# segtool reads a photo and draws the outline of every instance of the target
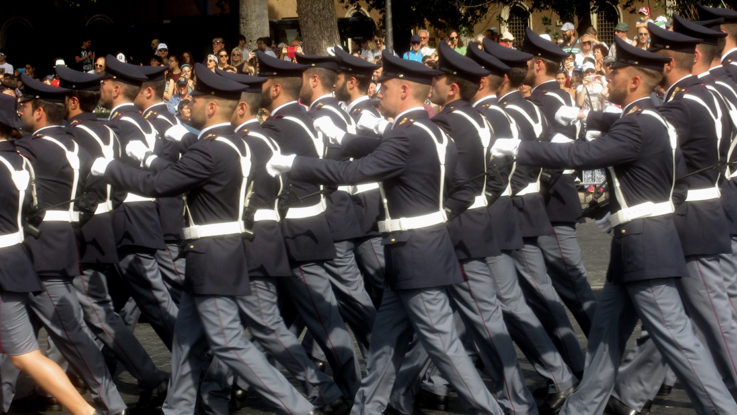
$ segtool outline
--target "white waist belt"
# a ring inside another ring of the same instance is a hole
[[[342,191],[351,194],[353,191],[353,186],[351,185],[344,185],[342,186],[338,186],[337,190],[340,191]]]
[[[563,170],[562,174],[575,174],[575,170],[573,169],[565,169],[567,170]]]
[[[127,193],[126,197],[123,202],[123,203],[144,202],[151,202],[155,201],[155,198],[151,198],[142,196],[132,193]]]
[[[688,189],[687,196],[685,200],[689,202],[696,201],[700,201],[718,199],[720,196],[720,190],[716,187],[708,187],[710,188],[696,189]]]
[[[49,221],[58,222],[79,222],[79,212],[71,212],[67,210],[47,210],[43,219],[44,222],[51,222]]]
[[[651,202],[646,202],[630,207],[622,209],[611,215],[609,219],[612,227],[615,227],[621,224],[625,224],[636,219],[659,216],[667,214],[673,213],[675,209],[671,201],[657,203]]]
[[[98,204],[94,213],[94,215],[97,215],[105,213],[112,211],[113,207],[112,206],[112,202],[108,200],[109,201],[102,202]]]
[[[288,208],[285,217],[287,219],[295,219],[308,218],[313,217],[318,215],[326,210],[325,202],[322,200],[316,204],[311,206],[301,207],[296,207]]]
[[[253,222],[268,221],[273,221],[277,222],[281,219],[277,211],[273,209],[257,209],[254,214]]]
[[[509,185],[500,196],[511,196],[511,188]]]
[[[730,173],[731,174],[727,177],[730,179],[734,179],[733,178],[737,177],[737,171]]]
[[[488,206],[488,202],[486,196],[484,195],[480,195],[476,196],[473,203],[467,208],[468,210],[480,208]]]
[[[373,183],[369,183],[356,185],[352,194],[358,194],[373,190],[378,190],[379,188],[379,184],[375,182]]]
[[[243,221],[235,221],[231,222],[227,222],[203,225],[198,225],[182,228],[183,235],[185,240],[189,240],[217,236],[221,236],[246,233],[246,230]]]
[[[446,222],[447,218],[444,211],[437,211],[432,213],[414,217],[402,218],[380,221],[377,224],[380,232],[385,233],[399,231],[403,231],[423,228]]]
[[[22,243],[24,240],[24,236],[23,231],[19,231],[11,234],[0,235],[0,248],[10,247]]]
[[[515,196],[523,196],[528,194],[537,193],[539,192],[540,188],[539,183],[537,182],[532,182],[534,183],[530,183],[525,187],[515,194]]]

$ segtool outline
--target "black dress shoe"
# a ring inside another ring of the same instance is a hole
[[[161,407],[165,399],[167,394],[168,380],[164,379],[157,385],[150,389],[144,390],[139,394],[139,398],[135,406],[136,409],[156,409]]]
[[[322,408],[320,408],[323,413],[327,415],[346,415],[350,413],[352,407],[352,403],[342,398],[340,398],[326,405]]]
[[[438,411],[447,411],[448,397],[444,396],[437,395],[429,391],[422,389],[420,389],[416,396],[415,401],[415,406],[420,408]]]
[[[231,398],[229,404],[229,408],[232,412],[236,412],[243,408],[247,405],[248,394],[247,390],[241,388],[234,384],[231,389]]]
[[[553,393],[549,393],[545,398],[543,402],[540,406],[540,412],[548,414],[557,414],[567,398],[575,391],[575,386],[572,386],[567,389],[562,391]]]
[[[662,384],[660,388],[657,393],[657,396],[667,396],[671,394],[673,387],[665,384]]]
[[[626,406],[623,402],[612,396],[608,402],[605,410],[607,414],[614,415],[638,415],[639,412]]]

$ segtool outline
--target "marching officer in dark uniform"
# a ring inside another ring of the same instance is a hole
[[[99,178],[90,176],[84,185],[85,199],[96,205],[93,215],[77,229],[80,262],[82,266],[82,274],[76,277],[73,282],[80,303],[84,312],[86,324],[133,376],[144,391],[141,395],[145,397],[151,395],[156,387],[167,381],[167,375],[157,369],[150,357],[132,331],[115,311],[108,289],[108,278],[117,278],[116,267],[118,260],[112,221],[112,214],[114,201],[111,187]],[[117,138],[111,129],[98,120],[92,112],[99,102],[100,76],[77,71],[64,66],[56,66],[56,72],[60,80],[60,86],[68,89],[65,103],[67,114],[68,130],[77,144],[93,157],[119,157],[120,150]]]
[[[520,283],[527,300],[556,346],[565,362],[575,374],[581,374],[584,366],[584,356],[564,307],[546,271],[544,258],[537,242],[538,236],[552,234],[552,226],[548,219],[540,189],[542,170],[539,166],[517,165],[510,179],[512,200],[517,212],[524,245],[513,253],[518,274],[522,277]],[[503,47],[504,51],[492,49],[487,50],[511,68],[507,77],[500,87],[499,96],[500,105],[515,123],[519,129],[521,140],[543,140],[548,127],[547,120],[538,106],[523,98],[518,89],[527,76],[527,62],[533,58],[531,54]]]
[[[336,256],[325,263],[343,318],[351,328],[362,350],[367,351],[376,310],[366,288],[355,257],[356,241],[364,235],[350,195],[352,188],[347,186],[334,189],[328,188],[326,216],[335,246]],[[341,107],[339,102],[332,93],[340,63],[336,57],[328,56],[309,56],[297,54],[297,63],[307,65],[302,77],[302,87],[300,93],[300,102],[309,106],[307,112],[313,117],[313,124],[318,131],[322,132],[320,125],[330,124],[327,128],[335,127],[350,133],[355,133],[355,122]],[[341,159],[343,154],[334,146],[326,146],[324,158],[331,159]]]
[[[485,257],[504,314],[504,318],[512,338],[534,367],[538,374],[547,380],[549,393],[546,399],[548,407],[556,407],[554,400],[559,400],[561,395],[557,395],[573,387],[577,379],[566,364],[538,318],[526,302],[519,284],[512,253],[523,246],[522,234],[517,219],[517,213],[512,201],[510,178],[518,166],[514,163],[508,163],[506,159],[491,159],[488,187],[490,192],[496,199],[489,207],[489,213],[492,224],[491,228],[500,250],[499,255]],[[467,50],[467,55],[491,73],[481,80],[481,87],[472,100],[474,108],[486,117],[494,129],[495,137],[504,138],[520,136],[516,124],[497,103],[497,91],[510,71],[510,67],[492,55],[477,48],[473,44]],[[493,48],[497,46],[504,49],[495,52],[501,55],[507,51],[511,52],[510,59],[517,53],[485,38],[483,45]]]
[[[35,208],[37,204],[34,179],[30,162],[18,153],[12,140],[20,138],[23,125],[18,117],[16,98],[0,93],[0,171],[0,277],[0,350],[16,368],[29,374],[33,380],[53,396],[74,415],[88,415],[96,412],[77,391],[63,371],[56,363],[41,354],[26,306],[31,303],[33,294],[42,292],[44,288],[37,275],[28,252],[24,247],[23,212]],[[1,411],[8,412],[12,398],[5,401]]]
[[[78,254],[73,225],[79,218],[79,212],[75,208],[75,202],[90,166],[89,154],[76,143],[62,125],[66,113],[63,101],[68,89],[48,86],[24,74],[22,78],[25,90],[21,103],[21,112],[25,129],[33,132],[16,143],[21,154],[27,155],[32,164],[35,175],[39,208],[44,210],[39,239],[27,238],[24,242],[30,253],[34,267],[41,280],[43,290],[32,295],[28,305],[49,334],[54,343],[74,371],[88,386],[96,402],[105,412],[114,414],[125,411],[126,405],[116,387],[106,365],[102,354],[86,329],[81,308],[71,281],[79,274]],[[13,399],[4,395],[3,399]]]
[[[385,280],[384,251],[376,225],[381,211],[381,198],[377,182],[358,184],[351,189],[351,196],[354,202],[354,209],[358,218],[364,236],[356,242],[354,253],[367,285],[367,289],[375,304],[378,307]],[[339,60],[339,70],[336,81],[335,97],[344,103],[346,107],[346,111],[356,124],[356,128],[361,131],[362,136],[367,136],[366,130],[361,127],[360,119],[381,120],[382,116],[367,94],[373,72],[380,67],[363,59],[353,56],[337,46],[334,54]],[[381,137],[376,135],[377,141]]]
[[[731,253],[728,225],[721,201],[719,187],[720,169],[710,168],[726,158],[729,142],[733,132],[727,109],[717,94],[713,93],[692,73],[695,46],[702,40],[680,33],[667,31],[651,24],[651,50],[670,59],[664,70],[666,90],[665,103],[657,110],[674,126],[678,136],[678,144],[686,167],[677,182],[674,197],[676,208],[674,219],[686,259],[688,277],[680,280],[682,296],[697,329],[704,338],[722,376],[729,388],[734,389],[737,385],[737,324],[733,313],[719,260],[720,254]],[[619,381],[620,400],[625,400],[630,390],[639,395],[641,387],[635,375]],[[657,352],[651,347],[652,359],[658,359]]]
[[[239,313],[238,298],[250,293],[244,238],[246,231],[243,219],[250,166],[249,152],[244,142],[234,137],[230,120],[243,86],[211,72],[202,64],[195,64],[195,72],[198,78],[192,116],[194,125],[202,129],[197,143],[192,145],[179,161],[172,163],[153,154],[145,144],[134,141],[126,147],[126,154],[154,172],[135,169],[120,161],[96,159],[92,174],[105,174],[105,178],[124,189],[155,197],[187,192],[187,227],[182,230],[187,243],[186,249],[187,261],[185,285],[180,304],[172,353],[172,377],[163,412],[173,414],[194,413],[195,407],[197,373],[205,370],[208,345],[214,356],[231,369],[281,413],[311,414],[312,405],[301,396],[276,368],[268,364],[264,355],[243,336],[243,328]]]
[[[155,256],[156,251],[165,248],[157,207],[154,199],[128,192],[113,214],[113,222],[122,276],[136,304],[167,347],[171,349],[171,343],[177,311],[177,307],[163,281]],[[141,141],[154,151],[157,137],[156,131],[140,114],[133,102],[143,82],[148,80],[137,66],[118,61],[114,56],[108,55],[106,59],[106,72],[100,88],[101,93],[100,104],[111,110],[108,124],[116,133],[123,150],[131,140]],[[138,167],[140,163],[123,154],[120,160],[129,165]]]
[[[587,280],[587,275],[581,257],[581,251],[576,238],[575,228],[582,211],[574,180],[574,171],[569,169],[561,171],[546,171],[550,176],[549,180],[542,180],[543,185],[541,191],[545,200],[547,214],[553,228],[552,234],[538,236],[538,244],[546,260],[546,269],[557,292],[576,319],[585,334],[588,334],[595,309],[596,299]],[[528,82],[533,85],[530,100],[538,105],[549,122],[548,140],[558,134],[570,139],[576,139],[576,126],[563,126],[554,120],[555,114],[561,106],[572,106],[574,103],[569,93],[561,89],[559,84],[555,79],[555,75],[559,70],[561,60],[568,56],[557,45],[540,37],[528,27],[522,50],[532,54],[533,58],[529,63]]]
[[[728,34],[725,39],[725,43],[721,52],[721,61],[724,71],[729,74],[733,81],[737,82],[737,11],[726,8],[718,8],[708,7],[701,4],[696,4],[699,14],[700,21],[708,21],[716,19],[722,19],[712,25],[719,25],[715,29],[724,31]]]
[[[179,197],[163,197],[156,200],[158,212],[166,248],[158,250],[155,256],[164,281],[174,301],[178,302],[180,293],[183,285],[185,262],[184,257],[179,254],[179,247],[182,241],[181,229],[184,225],[184,217],[183,200]],[[165,86],[164,66],[144,66],[140,68],[148,80],[143,82],[134,103],[142,112],[143,118],[149,122],[158,133],[158,137],[154,150],[159,157],[165,157],[168,161],[176,162],[179,158],[180,154],[178,146],[174,143],[164,139],[165,131],[181,122],[167,110],[167,105],[162,99]]]
[[[516,357],[516,353],[503,319],[502,312],[489,269],[485,261],[486,257],[500,254],[491,226],[487,198],[489,149],[495,132],[486,118],[472,107],[469,101],[479,88],[480,79],[490,73],[469,58],[458,54],[443,42],[438,49],[440,74],[433,79],[431,102],[441,106],[441,111],[432,118],[432,122],[441,127],[453,140],[458,151],[457,166],[445,203],[445,209],[449,212],[448,231],[464,277],[464,282],[448,286],[448,293],[455,309],[461,316],[468,335],[472,340],[466,344],[474,344],[484,364],[485,373],[493,380],[492,391],[500,404],[508,413],[537,414],[537,408],[531,393],[527,389]],[[425,361],[405,361],[400,371],[407,372],[407,366],[414,365],[415,369],[409,372],[419,373],[430,357],[425,353]]]
[[[694,334],[691,321],[685,314],[678,287],[678,278],[687,275],[686,266],[673,217],[674,208],[671,200],[676,177],[677,138],[662,117],[652,110],[651,91],[661,81],[663,67],[670,59],[634,47],[616,38],[617,57],[609,77],[610,100],[623,106],[622,118],[615,122],[606,134],[594,141],[557,144],[498,139],[491,150],[495,156],[516,155],[519,163],[556,168],[596,168],[608,166],[608,179],[615,189],[607,219],[612,228],[613,238],[607,281],[599,300],[589,339],[587,367],[578,389],[569,397],[561,410],[563,414],[602,414],[613,386],[624,346],[639,317],[665,359],[682,381],[698,413],[732,413],[737,411],[737,405],[730,395],[710,357],[703,353],[703,346]]]
[[[333,372],[336,381],[346,398],[351,399],[359,387],[360,380],[358,363],[353,345],[353,340],[347,330],[324,262],[334,258],[336,254],[328,222],[325,215],[326,207],[323,187],[304,181],[300,176],[293,176],[287,182],[286,199],[280,202],[280,213],[282,230],[292,271],[292,277],[284,281],[284,286],[307,328],[324,352]],[[262,125],[277,143],[283,152],[319,157],[324,156],[325,146],[323,140],[312,127],[312,118],[297,101],[302,81],[301,76],[306,66],[277,59],[257,51],[259,62],[259,75],[270,78],[263,84],[263,106],[271,111],[271,115]]]
[[[473,408],[474,413],[501,414],[502,410],[486,388],[457,336],[446,288],[463,280],[446,226],[446,213],[444,209],[444,191],[446,180],[450,182],[455,166],[456,151],[450,138],[430,121],[422,105],[429,92],[432,78],[440,73],[419,63],[403,60],[385,51],[382,55],[384,66],[380,96],[384,113],[395,118],[395,123],[373,152],[363,158],[352,161],[321,160],[313,156],[275,156],[267,165],[267,170],[286,172],[291,169],[290,178],[297,177],[308,182],[344,185],[379,179],[384,203],[384,220],[379,222],[379,229],[384,235],[388,282],[374,326],[367,364],[368,374],[355,398],[352,414],[376,414],[385,411],[396,376],[396,372],[414,332],[444,377]]]

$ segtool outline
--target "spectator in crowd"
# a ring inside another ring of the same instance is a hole
[[[187,64],[191,67],[194,63],[191,53],[188,51],[184,51],[181,55],[181,62],[180,62],[182,65]]]
[[[372,59],[372,62],[376,62],[377,59],[380,59],[382,51],[385,49],[385,36],[383,35],[374,35],[373,41],[375,45],[375,48],[373,49],[374,59]]]
[[[175,82],[173,82],[174,86],[174,91],[168,99],[167,109],[173,114],[177,114],[180,102],[186,99],[190,99],[190,92],[189,88],[188,81],[183,75]]]
[[[430,34],[428,30],[424,29],[420,29],[417,33],[420,39],[420,50],[422,56],[427,56],[431,55],[436,52],[435,48],[429,47],[429,38]]]
[[[161,57],[162,63],[168,61],[169,54],[168,47],[166,43],[160,43],[157,47],[156,51],[156,55],[160,57]]]
[[[230,58],[230,64],[236,68],[238,73],[248,73],[246,69],[244,72],[244,66],[248,66],[247,65],[244,59],[243,49],[239,47],[231,49]]]
[[[150,62],[149,64],[152,66],[163,66],[164,64],[164,62],[160,55],[155,55],[151,57]]]
[[[273,50],[272,49],[272,39],[268,37],[261,37],[257,39],[257,48],[266,54],[272,57],[277,58],[277,57]]]
[[[228,52],[224,49],[221,49],[216,55],[218,59],[217,63],[217,67],[222,70],[227,66],[229,66],[229,56]]]
[[[448,43],[451,48],[458,53],[465,56],[466,54],[466,46],[464,46],[463,41],[460,36],[459,30],[453,29],[448,33]]]
[[[0,50],[0,74],[13,74],[14,72],[14,66],[7,62],[7,56],[5,51],[1,49]]]
[[[588,60],[583,66],[583,77],[581,85],[577,87],[576,94],[576,102],[578,106],[588,110],[601,111],[604,107],[604,102],[607,92],[606,81],[604,76],[596,74],[595,66]]]
[[[94,69],[94,73],[99,75],[105,72],[106,65],[105,64],[105,57],[98,57],[95,62]]]
[[[563,64],[563,69],[566,73],[569,80],[569,84],[572,79],[573,75],[573,72],[575,68],[575,56],[574,54],[570,54],[564,59]]]
[[[372,80],[369,85],[367,94],[370,98],[374,98],[376,94],[377,90],[377,84],[376,82]]]
[[[191,112],[192,100],[189,98],[186,99],[184,99],[179,103],[178,108],[176,115],[183,121],[191,121]]]
[[[191,93],[194,89],[194,78],[192,68],[192,66],[188,64],[183,64],[180,66],[181,74],[180,79],[183,78],[187,79],[188,87],[188,91]]]
[[[637,24],[637,36],[635,46],[641,49],[648,50],[650,42],[650,38],[649,31],[646,24]]]
[[[418,62],[422,62],[421,43],[421,39],[419,35],[416,34],[411,37],[410,42],[410,50],[403,54],[403,59],[410,60]]]
[[[649,7],[644,6],[639,9],[638,10],[638,24],[642,24],[646,25],[648,22],[652,22],[650,11]]]
[[[575,62],[577,67],[581,67],[583,64],[585,59],[588,58],[594,59],[593,44],[596,42],[594,36],[587,34],[582,36],[580,40],[580,45],[581,51],[576,54]]]
[[[226,65],[222,70],[226,72],[232,73],[236,73],[238,72],[237,68],[231,65]]]
[[[214,55],[217,55],[219,51],[223,50],[225,47],[224,41],[222,37],[218,36],[212,39],[212,50]]]
[[[608,56],[609,52],[607,46],[603,43],[597,43],[593,48],[593,53],[595,61],[595,65],[596,73],[601,75],[605,75],[604,59]]]
[[[508,48],[512,48],[513,49],[514,36],[507,30],[505,30],[500,37],[499,41],[498,43],[503,46]]]
[[[166,85],[165,90],[163,94],[163,99],[167,100],[174,94],[175,90],[175,84],[177,80],[181,77],[182,73],[180,66],[178,57],[175,55],[170,55],[168,61],[168,69],[165,77],[166,81]]]
[[[633,40],[629,39],[627,35],[629,28],[628,24],[624,22],[618,22],[614,29],[614,35],[619,38],[630,44],[634,44]],[[616,56],[616,44],[613,42],[609,50],[608,56],[615,58]]]
[[[92,40],[88,39],[82,42],[81,48],[79,53],[74,57],[75,63],[75,69],[85,72],[93,71],[95,58],[95,54],[92,48]]]
[[[426,56],[422,57],[422,63],[426,65],[428,67],[433,69],[437,69],[438,65],[438,59],[437,54],[434,54],[430,56]]]
[[[28,63],[24,65],[24,72],[29,76],[35,79],[36,79],[35,69],[37,69],[32,64]]]
[[[493,41],[498,43],[500,34],[498,28],[494,27],[487,29],[484,33],[484,37],[485,37]]]
[[[570,22],[566,22],[561,26],[562,37],[562,41],[559,46],[564,52],[569,53],[576,54],[581,51],[579,39],[577,38],[574,25]]]
[[[157,50],[159,43],[160,45],[160,40],[157,38],[153,38],[150,45],[151,47],[152,53],[155,54]]]
[[[207,57],[206,64],[207,68],[211,71],[214,72],[218,65],[218,58],[217,56],[213,54],[209,54]]]
[[[567,73],[563,69],[556,74],[556,80],[559,84],[561,89],[569,93],[571,97],[575,99],[575,91],[570,88],[570,79]]]
[[[249,50],[246,46],[246,39],[244,35],[240,34],[238,36],[238,45],[235,47],[241,50],[241,54],[242,58],[248,56]],[[231,50],[231,54],[232,56],[232,52]]]

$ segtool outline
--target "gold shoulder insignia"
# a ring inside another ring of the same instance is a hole
[[[640,108],[636,105],[635,105],[628,111],[626,115],[629,115],[634,113],[640,111]]]
[[[202,138],[204,139],[212,139],[218,136],[216,135],[218,134],[211,133],[207,134],[207,135]]]
[[[676,86],[672,92],[668,100],[670,100],[674,98],[682,89],[683,88],[677,87]]]

